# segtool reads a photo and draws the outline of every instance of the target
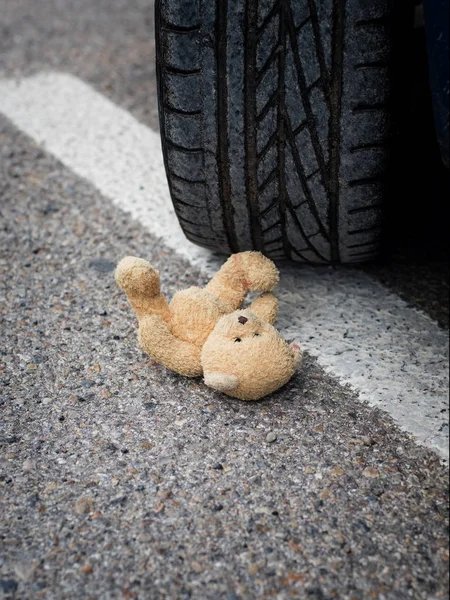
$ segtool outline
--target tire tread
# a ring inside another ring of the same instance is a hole
[[[376,0],[370,3],[346,0],[245,0],[241,11],[236,10],[236,0],[156,0],[158,82],[161,130],[167,175],[175,209],[186,235],[196,243],[226,253],[255,248],[274,258],[282,257],[307,263],[349,263],[374,258],[380,246],[386,166],[391,136],[390,103],[385,90],[389,87],[391,67],[390,26],[394,0]],[[224,75],[231,65],[230,32],[245,22],[243,34],[242,93],[241,97]],[[241,127],[245,170],[240,189],[235,180],[236,166],[230,128]],[[191,52],[174,52],[176,36],[183,36],[183,44],[192,44]],[[366,36],[383,37],[385,44],[381,54],[379,44],[362,44]],[[230,122],[235,101],[242,103],[240,122]],[[374,94],[365,96],[364,81],[375,85]],[[249,230],[250,244],[239,235],[242,228]],[[248,223],[237,222],[238,215],[247,214]],[[205,90],[214,90],[214,97],[205,98]],[[174,122],[183,133],[173,135]],[[200,66],[195,58],[200,51]]]

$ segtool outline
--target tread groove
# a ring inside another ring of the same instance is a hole
[[[371,241],[368,242],[358,243],[357,244],[347,245],[347,249],[354,249],[366,247],[371,246],[375,246],[377,242]]]
[[[282,224],[280,223],[282,222],[278,221],[277,222],[273,224],[265,229],[263,229],[262,233],[265,234],[269,233],[271,231],[277,227],[278,227]]]
[[[219,184],[220,201],[222,207],[225,229],[230,250],[235,253],[239,251],[239,244],[237,239],[232,202],[232,193],[228,138],[228,87],[227,78],[219,76],[221,72],[225,72],[227,68],[227,27],[228,0],[218,0],[217,4],[216,25],[216,36],[218,40],[216,51],[217,75],[217,114],[218,148],[217,162],[220,175]]]
[[[349,215],[359,214],[373,210],[381,209],[383,205],[383,203],[379,202],[380,203],[370,204],[372,205],[363,206],[351,209],[348,212]]]
[[[261,185],[259,185],[257,189],[260,193],[264,191],[269,184],[274,181],[278,175],[279,169],[277,165],[266,178]]]
[[[329,95],[328,97],[330,75],[325,60],[325,53],[321,38],[320,23],[316,5],[316,0],[308,0],[308,3],[313,31],[315,44],[320,70],[320,77],[322,80],[324,85],[324,89],[326,93],[326,100],[329,108]]]
[[[292,205],[292,207],[296,210],[307,204],[307,202],[308,201],[304,200],[302,201],[296,205]]]
[[[296,255],[304,262],[308,264],[315,264],[311,260],[306,258],[302,253],[303,252],[307,250],[308,249],[302,250],[298,250],[294,247],[292,245],[291,249],[292,253]]]
[[[374,224],[374,225],[356,230],[348,231],[348,235],[351,236],[367,233],[373,232],[380,229],[380,225],[378,224]]]
[[[270,110],[274,106],[276,101],[278,98],[278,90],[276,90],[270,98],[259,114],[256,117],[256,123],[259,124],[261,123]]]
[[[244,119],[246,132],[245,141],[246,194],[251,234],[254,249],[264,251],[264,243],[259,212],[259,193],[261,189],[258,184],[257,168],[258,164],[257,153],[257,126],[262,120],[261,115],[257,116],[257,103],[256,94],[257,90],[256,75],[258,33],[257,24],[257,15],[258,0],[247,0],[245,8],[245,54],[244,77]],[[261,26],[262,31],[276,13],[279,2],[277,1]],[[218,0],[219,4],[223,0]]]
[[[207,207],[200,205],[194,204],[190,204],[183,200],[182,200],[173,194],[172,193],[172,197],[173,199],[176,203],[189,208],[200,209],[204,209]]]
[[[311,212],[315,219],[322,234],[326,240],[329,240],[329,234],[322,222],[310,190],[307,184],[307,178],[298,149],[293,136],[290,120],[288,115],[286,115],[287,127],[287,135],[298,176]]]
[[[256,28],[256,35],[255,42],[259,38],[269,24],[280,9],[280,5],[282,0],[276,0],[272,8],[266,16],[263,21],[260,27]],[[254,23],[256,27],[256,19]],[[257,12],[255,9],[255,16]],[[256,9],[256,5],[254,8]]]
[[[321,87],[323,84],[323,78],[321,77],[319,77],[312,83],[307,87],[308,94],[315,89]]]
[[[172,171],[169,170],[170,175],[174,178],[181,182],[189,184],[193,184],[206,185],[206,181],[204,180],[191,180],[177,174]]]
[[[165,103],[164,108],[164,109],[171,113],[176,114],[181,116],[194,117],[201,117],[202,115],[202,111],[200,110],[190,111],[186,111],[172,106]]]
[[[266,155],[269,151],[274,145],[278,138],[278,133],[276,130],[271,136],[266,144],[263,149],[259,152],[257,157],[258,163],[261,162]]]
[[[308,122],[309,121],[305,120],[298,126],[297,127],[293,132],[294,137],[296,137],[308,126]]]
[[[177,68],[170,65],[171,66],[167,65],[165,67],[165,71],[170,74],[185,77],[187,77],[195,75],[199,75],[202,73],[201,69],[197,69],[187,70]]]
[[[185,227],[184,226],[184,231],[188,234],[199,239],[199,240],[203,240],[213,242],[217,241],[213,238],[205,236],[202,235],[197,232],[191,231]]]
[[[198,223],[193,222],[187,219],[181,215],[179,215],[177,214],[178,219],[184,222],[185,223],[195,226],[198,226]]]
[[[266,247],[267,247],[278,244],[283,241],[283,236],[281,236],[276,239],[269,242],[267,242]]]
[[[259,85],[275,60],[282,49],[279,45],[273,49],[265,63],[258,72],[256,80],[258,85]]]
[[[307,122],[313,148],[316,159],[322,174],[322,178],[326,189],[329,189],[329,183],[328,172],[324,155],[316,125],[315,118],[310,100],[308,94],[308,87],[306,82],[306,78],[300,58],[300,52],[297,39],[293,25],[293,15],[290,3],[286,3],[287,10],[286,13],[286,25],[291,44],[298,84],[301,94]]]
[[[278,204],[278,200],[279,199],[275,198],[268,207],[267,207],[261,212],[261,216],[262,218],[268,215]]]
[[[374,61],[370,62],[358,63],[354,66],[355,71],[356,70],[371,69],[388,68],[389,64],[385,61]]]
[[[332,7],[332,75],[329,88],[330,104],[329,159],[329,173],[330,181],[329,192],[330,196],[329,217],[331,236],[331,246],[332,262],[336,263],[340,262],[339,222],[340,216],[340,183],[339,179],[341,155],[341,122],[344,54],[344,34],[345,30],[344,13],[342,9],[341,0],[333,0]]]
[[[355,152],[366,150],[386,150],[390,143],[388,140],[382,140],[378,142],[372,142],[355,146],[350,149],[350,152],[354,153]]]
[[[174,142],[168,138],[166,138],[166,144],[175,150],[189,154],[202,153],[204,152],[203,148],[191,148],[182,146]]]
[[[285,178],[286,158],[286,131],[287,125],[285,117],[287,113],[285,85],[286,61],[286,49],[287,41],[285,19],[285,2],[282,1],[280,7],[279,41],[278,45],[281,49],[279,56],[278,68],[279,74],[278,84],[279,94],[278,114],[277,118],[278,140],[278,190],[279,194],[278,205],[278,209],[281,227],[284,253],[287,258],[291,258],[291,247],[286,226],[286,208],[288,199],[287,190],[287,186]]]
[[[162,22],[160,25],[161,29],[170,32],[180,34],[188,34],[201,31],[201,24],[197,25],[190,26],[186,26],[186,27],[173,24],[166,22]]]
[[[317,169],[311,173],[306,177],[306,181],[310,181],[312,179],[319,173],[320,173],[320,169]]]
[[[310,239],[311,236],[308,238],[292,205],[292,203],[289,203],[289,209],[292,216],[304,240],[307,245],[309,250],[313,252],[321,262],[329,263],[329,262],[311,242]]]
[[[352,257],[357,258],[373,256],[375,251],[376,250],[368,250],[364,252],[349,253],[349,256]]]
[[[381,175],[376,176],[363,178],[357,180],[349,181],[347,185],[351,188],[359,186],[375,185],[379,185],[382,181],[383,179]]]
[[[295,28],[295,32],[297,36],[303,28],[312,20],[311,15],[309,15],[296,27]]]

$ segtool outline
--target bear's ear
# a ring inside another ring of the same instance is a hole
[[[239,379],[234,375],[225,374],[217,372],[211,372],[209,373],[205,373],[204,378],[206,385],[218,391],[225,392],[229,392],[235,389],[239,386]]]
[[[303,352],[299,346],[296,342],[294,342],[290,344],[291,351],[293,352],[294,360],[294,365],[296,369],[299,368],[303,360]]]

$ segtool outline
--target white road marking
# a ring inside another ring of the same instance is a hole
[[[283,269],[279,292],[281,303],[279,326],[285,336],[298,339],[306,350],[316,357],[325,370],[353,388],[362,399],[387,411],[403,429],[416,436],[417,440],[448,458],[448,335],[427,316],[412,308],[373,279],[358,271],[288,267]],[[105,197],[130,214],[177,253],[208,275],[215,272],[222,260],[186,241],[179,226],[170,200],[163,164],[159,135],[137,121],[129,114],[73,76],[57,73],[47,73],[18,81],[0,80],[0,110],[19,128],[75,173],[91,182]]]

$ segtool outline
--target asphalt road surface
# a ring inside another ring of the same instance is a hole
[[[116,262],[128,253],[146,257],[161,271],[163,289],[170,297],[178,288],[204,283],[222,260],[190,245],[181,235],[170,206],[159,149],[153,38],[153,5],[142,0],[0,0],[0,405],[2,411],[0,473],[1,533],[0,592],[5,598],[254,600],[267,598],[358,599],[448,599],[448,344],[448,257],[440,227],[429,228],[411,209],[404,232],[393,237],[390,257],[378,264],[356,269],[322,270],[282,267],[280,328],[288,338],[296,337],[308,353],[303,369],[287,387],[263,402],[247,405],[212,392],[201,383],[173,375],[147,358],[137,347],[135,321],[112,276]],[[429,161],[413,180],[442,223],[447,181],[439,166]],[[275,443],[266,442],[270,432],[277,434]]]

